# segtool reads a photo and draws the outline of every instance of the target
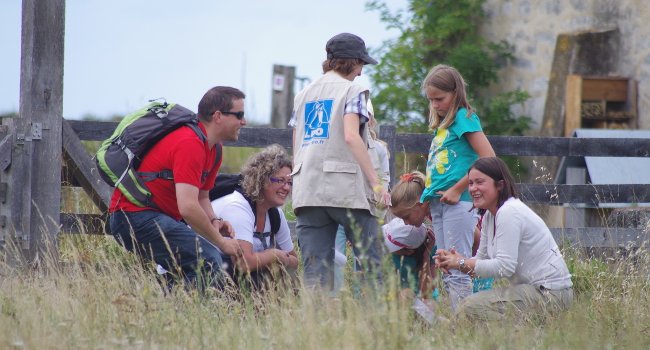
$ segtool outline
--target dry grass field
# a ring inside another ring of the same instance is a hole
[[[275,291],[264,294],[241,294],[212,290],[203,295],[181,289],[164,293],[153,270],[137,262],[133,255],[125,253],[109,236],[64,235],[59,238],[58,251],[43,255],[38,268],[29,268],[16,262],[0,266],[0,349],[246,349],[415,349],[438,348],[489,349],[616,349],[650,349],[650,260],[646,248],[629,255],[606,259],[586,258],[572,250],[565,250],[576,288],[576,302],[570,310],[556,317],[534,316],[525,319],[514,317],[502,322],[469,322],[455,320],[444,302],[438,302],[436,313],[451,319],[431,326],[421,321],[405,302],[396,297],[395,279],[388,275],[384,288],[364,291],[359,297],[345,290],[337,299],[299,289],[296,293],[289,291]]]
[[[7,246],[0,262],[0,349],[418,349],[441,348],[470,349],[650,349],[650,246],[628,253],[587,257],[576,249],[564,248],[564,254],[572,274],[576,295],[575,303],[569,311],[554,317],[540,315],[524,318],[514,316],[500,322],[471,322],[454,319],[444,299],[436,304],[436,313],[450,320],[430,325],[422,321],[411,309],[407,302],[397,297],[396,278],[387,268],[384,288],[365,290],[359,295],[345,288],[338,299],[299,288],[295,291],[283,290],[257,294],[210,290],[204,295],[178,288],[168,294],[162,288],[152,267],[141,265],[133,255],[125,252],[110,236],[61,234],[56,243],[57,248],[41,256],[37,267],[23,265]],[[237,172],[244,160],[257,149],[226,148],[224,172]],[[62,207],[71,212],[86,212],[80,196],[70,194]],[[405,161],[397,170],[414,168]],[[347,283],[355,285],[352,274],[347,273]]]

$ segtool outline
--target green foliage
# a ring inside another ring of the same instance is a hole
[[[5,118],[14,118],[18,117],[18,113],[16,112],[8,112],[0,114],[0,119]],[[1,121],[0,123],[1,125]]]
[[[480,95],[489,85],[498,81],[498,69],[513,59],[512,46],[505,41],[489,42],[480,36],[478,29],[485,15],[482,6],[485,0],[410,0],[407,13],[404,9],[392,14],[386,4],[380,0],[367,1],[366,8],[380,12],[381,20],[390,28],[399,29],[399,38],[386,41],[374,54],[382,58],[380,64],[371,68],[370,77],[375,85],[373,103],[378,119],[394,122],[401,131],[428,132],[428,101],[421,94],[421,84],[430,68],[439,63],[451,65],[460,71],[468,85],[468,94],[483,123],[485,132],[492,135],[509,134],[520,135],[530,127],[531,118],[513,115],[510,106],[524,102],[530,96],[524,91],[506,92],[490,98]]]
[[[247,147],[223,147],[223,162],[219,173],[240,173],[242,167],[248,159],[253,155],[261,151],[261,148]]]
[[[532,122],[532,118],[525,116],[516,116],[512,111],[512,105],[521,104],[529,98],[529,94],[521,90],[505,92],[493,98],[481,100],[481,107],[482,125],[485,130],[490,130],[489,134],[498,135],[521,135],[528,130]]]

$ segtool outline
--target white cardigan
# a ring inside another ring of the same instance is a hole
[[[480,244],[476,257],[475,273],[481,277],[488,277],[507,278],[513,284],[528,284],[553,290],[564,289],[572,286],[571,277],[566,264],[550,231],[541,218],[520,200],[511,197],[498,209],[495,223],[495,217],[488,211],[483,218]]]

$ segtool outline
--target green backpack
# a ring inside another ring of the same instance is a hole
[[[110,138],[104,141],[95,156],[95,160],[101,177],[110,185],[119,189],[126,198],[136,206],[157,208],[153,201],[152,194],[146,186],[146,182],[159,178],[173,180],[172,170],[164,169],[159,172],[138,172],[137,170],[145,154],[160,140],[172,131],[182,126],[186,125],[193,129],[202,142],[206,142],[206,136],[199,127],[197,115],[188,109],[178,104],[155,101],[147,106],[124,117],[118,125]],[[222,152],[221,145],[217,144],[217,154],[214,165],[216,168],[221,158]]]

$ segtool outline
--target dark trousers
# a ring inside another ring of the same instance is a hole
[[[368,210],[360,209],[351,209],[331,207],[301,207],[297,213],[297,222],[296,229],[304,267],[304,285],[311,288],[317,287],[327,290],[332,290],[335,236],[339,225],[343,226],[347,238],[352,244],[355,256],[359,258],[362,270],[365,274],[366,280],[370,281],[369,275],[376,275],[377,281],[381,282],[380,266],[382,253],[382,247],[378,232],[378,225],[377,220]]]
[[[222,281],[221,268],[222,260],[218,250],[214,246],[184,223],[176,220],[165,214],[155,211],[143,211],[139,212],[115,212],[110,215],[109,220],[110,230],[115,239],[128,250],[137,254],[145,261],[152,261],[160,265],[174,276],[177,280],[182,279],[189,285],[194,285],[200,288],[211,285],[220,286]]]

